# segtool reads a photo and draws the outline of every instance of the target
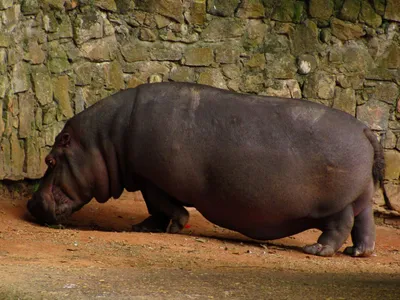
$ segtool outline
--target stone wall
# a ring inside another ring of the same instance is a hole
[[[116,92],[145,82],[176,81],[197,82],[245,93],[304,98],[346,111],[366,123],[381,136],[385,136],[383,143],[386,150],[388,187],[391,195],[399,197],[400,155],[400,105],[399,101],[400,67],[400,0],[311,0],[307,1],[285,0],[280,1],[268,0],[134,0],[85,0],[0,0],[0,108],[4,117],[0,120],[0,179],[18,180],[41,177],[45,168],[43,164],[44,158],[65,121],[100,99]]]

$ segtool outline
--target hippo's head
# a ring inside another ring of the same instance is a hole
[[[99,153],[90,149],[83,145],[71,129],[72,128],[66,126],[61,133],[57,136],[53,147],[51,151],[44,160],[48,167],[40,183],[38,190],[34,193],[32,198],[27,205],[29,212],[41,223],[53,224],[60,222],[87,203],[94,197],[100,202],[104,202],[109,199],[108,190],[108,179],[107,172],[105,172],[104,161]]]

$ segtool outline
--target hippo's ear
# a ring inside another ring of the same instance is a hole
[[[71,138],[69,133],[63,133],[60,139],[59,146],[66,147],[67,147],[71,144],[70,143]]]

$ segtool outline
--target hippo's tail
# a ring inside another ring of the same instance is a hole
[[[374,160],[372,172],[375,185],[378,184],[382,190],[386,206],[393,211],[393,208],[388,197],[384,184],[385,166],[384,154],[382,145],[378,141],[376,137],[373,132],[369,129],[365,127],[364,133],[370,142],[373,147],[374,151]]]

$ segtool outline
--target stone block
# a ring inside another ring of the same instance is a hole
[[[343,69],[351,73],[356,74],[364,74],[368,72],[374,65],[374,61],[369,53],[367,48],[363,45],[352,41],[351,42],[347,42],[345,46],[341,49],[342,51],[341,56],[342,54],[342,63]]]
[[[58,104],[58,108],[64,119],[68,119],[72,117],[73,115],[69,93],[70,86],[69,81],[69,79],[67,75],[63,75],[53,79],[53,83],[54,97]]]
[[[3,137],[9,138],[14,128],[18,128],[18,123],[19,122],[15,123],[14,119],[18,120],[17,114],[18,115],[19,114],[18,103],[16,100],[17,96],[17,95],[12,94],[10,95],[6,95],[6,98],[2,101],[4,101],[3,120],[4,124]]]
[[[329,19],[332,15],[334,11],[334,1],[332,0],[310,0],[309,7],[309,12],[311,17],[320,19],[325,20],[329,20]]]
[[[294,56],[295,55],[300,55],[305,53],[309,53],[318,52],[321,46],[318,38],[319,34],[318,29],[315,23],[310,20],[307,24],[303,24],[295,26],[295,30],[290,33],[291,46],[292,46]]]
[[[5,128],[5,126],[3,118],[0,118],[0,135],[2,138]],[[0,112],[3,113],[3,101],[0,101]],[[1,138],[0,140],[1,142]]]
[[[214,57],[213,50],[210,48],[205,47],[203,48],[189,48],[185,51],[184,56],[184,64],[190,66],[207,66],[211,65],[214,61]]]
[[[92,71],[93,73],[92,63],[88,62],[82,62],[84,63],[79,63],[75,64],[74,68],[75,78],[75,84],[79,86],[85,85],[89,85],[91,83],[92,79]]]
[[[18,93],[20,92],[27,91],[30,87],[31,86],[30,79],[30,74],[29,65],[21,61],[14,65],[12,73],[12,77],[11,82],[14,93]]]
[[[31,91],[24,93],[19,94],[19,105],[20,109],[19,118],[19,138],[26,138],[31,135],[31,134],[35,129],[35,117],[34,113],[35,99],[33,93]]]
[[[397,141],[395,148],[400,151],[400,137]]]
[[[383,16],[385,12],[386,0],[373,0],[370,2],[372,2],[374,10],[380,15]]]
[[[345,41],[359,38],[365,35],[365,33],[361,25],[350,23],[345,22],[335,18],[331,21],[331,24],[332,34],[339,39]]]
[[[218,69],[211,68],[207,68],[201,71],[197,82],[200,84],[203,84],[223,89],[227,89],[226,83],[224,78],[220,70]]]
[[[354,22],[357,20],[360,13],[361,5],[361,0],[345,0],[343,4],[342,8],[340,12],[340,18],[344,20]]]
[[[236,48],[231,44],[227,43],[229,44],[224,44],[220,46],[216,47],[215,54],[216,52],[216,62],[226,64],[232,64],[237,62],[239,58],[241,52],[240,49]]]
[[[115,58],[118,51],[117,44],[118,46],[115,36],[110,36],[102,39],[90,40],[81,45],[82,56],[92,61],[99,62],[110,61]]]
[[[116,12],[117,10],[117,8],[116,1],[112,0],[95,0],[97,1],[93,1],[94,5],[102,9],[107,11]]]
[[[59,58],[55,57],[57,58],[51,58],[48,60],[48,64],[49,70],[53,73],[62,73],[69,70],[71,66],[67,58]]]
[[[46,6],[47,4],[49,8],[61,11],[64,11],[65,7],[63,6],[66,4],[66,0],[41,0]],[[95,1],[98,2],[100,1]]]
[[[386,131],[383,139],[381,139],[381,143],[385,149],[393,149],[396,147],[397,139],[396,135],[394,134],[392,130],[389,129],[387,130]]]
[[[387,48],[378,61],[381,68],[386,69],[384,68],[395,69],[399,69],[400,67],[400,45],[395,43],[391,43]]]
[[[53,96],[53,91],[51,77],[50,73],[46,66],[42,65],[37,66],[33,66],[32,71],[33,85],[36,97],[42,106],[46,105],[52,102]]]
[[[246,19],[249,18],[263,18],[265,15],[265,9],[262,2],[259,0],[244,0],[243,2],[242,0],[236,14],[237,17]]]
[[[139,42],[126,43],[121,46],[121,52],[124,59],[128,62],[144,61],[149,59],[150,57],[150,45],[147,43],[141,42],[137,41]]]
[[[296,60],[290,53],[272,54],[266,53],[266,67],[265,72],[268,77],[274,79],[293,79],[297,71]]]
[[[179,32],[180,33],[172,31],[170,28],[168,28],[160,32],[159,36],[161,40],[175,42],[180,42],[188,44],[192,44],[198,41],[199,39],[199,34],[196,32],[189,31]]]
[[[20,20],[21,13],[19,4],[18,4],[10,7],[5,10],[2,15],[2,23],[6,26],[10,33],[11,32],[13,31]]]
[[[368,25],[374,28],[375,28],[379,27],[382,23],[382,17],[378,14],[375,11],[368,0],[362,0],[361,5],[360,21],[364,22]]]
[[[159,15],[155,15],[154,17],[156,25],[158,29],[164,28],[171,24],[172,24],[172,20],[163,16]]]
[[[262,53],[257,53],[253,55],[252,55],[249,60],[245,61],[244,64],[246,66],[253,69],[257,68],[264,71],[266,62],[265,55]]]
[[[112,61],[114,62],[104,64],[104,69],[106,85],[106,88],[116,91],[118,91],[124,88],[125,86],[123,75],[122,68],[119,62],[117,61]]]
[[[400,92],[398,85],[394,83],[390,82],[377,81],[371,92],[367,93],[369,94],[369,99],[383,101],[389,104],[394,105],[396,102],[399,96]]]
[[[157,38],[157,31],[149,28],[141,28],[139,34],[139,39],[142,41],[154,42]]]
[[[395,180],[399,179],[400,175],[400,152],[395,150],[388,150],[384,152],[385,161],[386,165],[385,172],[385,179],[390,180]]]
[[[21,1],[21,12],[25,15],[37,14],[38,13],[40,8],[38,0],[23,0],[25,1]]]
[[[302,2],[294,0],[283,0],[281,1],[275,1],[275,4],[271,18],[274,20],[282,22],[293,22],[298,23],[301,19],[304,12],[304,2]]]
[[[195,1],[191,1],[190,9],[189,10],[189,14],[187,18],[190,24],[197,25],[202,25],[205,23],[206,19],[206,0],[193,0]]]
[[[25,160],[25,156],[24,145],[23,141],[19,140],[17,135],[14,131],[11,136],[10,142],[11,158],[11,168],[10,173],[6,175],[5,179],[14,180],[22,180],[24,177],[23,168]]]
[[[46,57],[46,55],[44,51],[43,51],[41,47],[36,40],[32,40],[28,42],[28,50],[25,54],[24,57],[24,59],[31,62],[31,64],[42,64],[44,61]]]
[[[36,136],[30,136],[26,138],[26,143],[25,147],[26,153],[26,177],[27,177],[31,179],[36,179],[41,178],[43,174],[40,167],[40,149],[37,138]]]
[[[400,186],[399,184],[395,184],[392,182],[388,182],[390,183],[386,183],[385,186],[389,200],[394,210],[395,210],[398,212],[400,212]],[[399,222],[398,225],[400,225]]]
[[[127,88],[134,88],[140,85],[145,83],[145,82],[141,80],[134,76],[132,76],[127,80],[126,84]]]
[[[53,146],[56,136],[60,133],[63,128],[65,123],[63,122],[53,122],[51,126],[46,126],[41,133],[42,137],[44,140],[45,147],[46,146]]]
[[[171,70],[170,77],[170,78],[172,81],[181,82],[194,82],[195,80],[195,74],[194,69],[190,67],[180,66],[173,66]]]
[[[48,44],[50,49],[48,51],[49,57],[47,65],[51,73],[61,73],[66,71],[70,69],[70,64],[68,60],[68,57],[64,49],[62,44],[61,44],[57,41],[52,41],[52,42]]]
[[[290,46],[290,45],[288,37],[282,35],[278,35],[270,34],[266,40],[265,39],[264,48],[266,53],[279,54],[288,50]]]
[[[269,96],[280,97],[289,98],[293,98],[298,99],[302,97],[301,89],[297,80],[292,79],[290,80],[281,80],[275,81],[275,83],[270,87],[268,87],[265,94]]]
[[[8,76],[4,75],[1,75],[0,78],[0,98],[4,98],[6,94],[6,92],[9,88],[9,83]]]
[[[357,107],[357,118],[363,122],[367,125],[373,130],[386,130],[388,127],[388,121],[390,114],[390,106],[380,101],[369,101],[365,104]]]
[[[9,47],[11,40],[11,39],[9,35],[9,34],[2,32],[0,34],[0,47],[7,48]]]
[[[84,14],[80,14],[74,19],[73,24],[73,34],[74,40],[77,45],[80,45],[92,39],[97,39],[102,38],[104,33],[103,28],[104,23],[103,18],[98,11],[94,10],[87,10]]]
[[[335,89],[336,83],[335,76],[322,72],[315,72],[317,73],[310,74],[305,83],[303,93],[306,98],[318,98],[327,100],[333,98],[335,94]]]
[[[226,17],[233,16],[240,2],[240,0],[208,0],[207,3],[207,12],[213,15],[222,16]]]
[[[223,74],[230,79],[237,79],[240,77],[241,73],[240,67],[234,64],[227,64],[222,67]]]
[[[400,5],[398,0],[387,0],[386,3],[386,7],[385,11],[384,18],[390,20],[400,22]]]
[[[56,22],[58,23],[56,28],[53,32],[49,33],[47,38],[50,41],[65,38],[69,38],[73,37],[73,29],[71,21],[68,15],[59,13],[57,16],[57,18]]]
[[[151,75],[159,74],[163,76],[163,78],[168,78],[168,75],[170,71],[169,67],[168,69],[170,63],[158,62],[149,61],[147,62],[137,62],[126,64],[123,67],[123,72],[126,73],[134,73],[138,80],[142,82],[148,82],[149,79]]]
[[[6,9],[12,6],[13,4],[13,0],[1,0],[0,3],[0,9]]]
[[[333,101],[333,108],[335,108],[348,113],[353,116],[355,116],[356,108],[356,99],[355,92],[353,89],[349,88],[344,89],[337,87],[335,89],[335,97]]]
[[[202,39],[207,42],[212,42],[224,40],[241,37],[244,33],[245,29],[243,21],[238,19],[224,18],[216,18],[211,20],[207,27],[202,31],[201,36]]]
[[[80,60],[82,55],[81,54],[79,47],[78,49],[77,47],[73,41],[74,40],[70,40],[64,43],[63,42],[63,47],[67,55],[68,60],[73,63],[78,61]]]
[[[77,114],[81,112],[85,109],[85,101],[82,87],[77,87],[75,91],[74,99],[73,100],[74,102],[75,114]]]
[[[36,107],[35,112],[35,123],[36,129],[40,131],[42,130],[43,122],[43,113],[41,108],[40,107]]]
[[[150,56],[152,60],[161,61],[178,61],[182,59],[183,55],[183,48],[180,44],[170,43],[156,43],[151,49],[151,51]]]
[[[259,51],[264,51],[264,43],[267,37],[269,37],[268,27],[269,25],[257,19],[252,19],[247,21],[246,30],[244,34],[244,40],[242,40],[242,46],[250,52]]]
[[[136,8],[144,11],[153,13],[157,13],[172,19],[180,23],[184,23],[183,10],[183,6],[181,0],[165,0],[161,1],[155,0],[135,0]]]
[[[11,172],[11,153],[10,140],[5,138],[3,138],[2,140],[1,138],[0,151],[0,179],[5,179]]]
[[[256,93],[258,94],[264,91],[265,91],[264,85],[265,79],[263,75],[264,74],[259,73],[258,74],[245,76],[243,79],[243,83],[240,87],[240,91],[247,93]]]

